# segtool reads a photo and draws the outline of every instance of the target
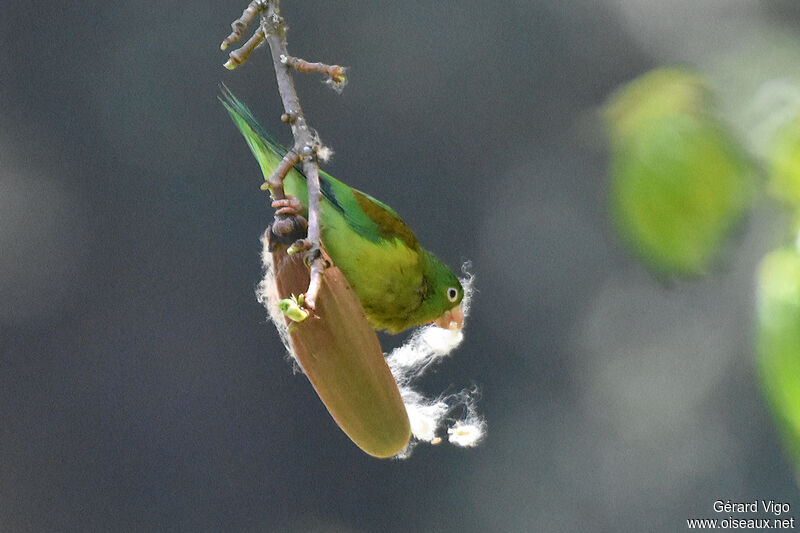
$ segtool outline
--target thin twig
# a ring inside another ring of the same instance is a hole
[[[266,8],[265,3],[261,0],[253,0],[243,12],[242,16],[231,24],[232,32],[221,44],[220,49],[224,51],[231,44],[238,41],[242,36],[245,30],[256,16]]]
[[[262,14],[262,27],[266,34],[266,40],[270,48],[279,92],[284,106],[286,120],[290,125],[295,142],[292,152],[303,159],[303,169],[307,179],[308,191],[308,241],[310,246],[305,255],[310,264],[310,281],[308,290],[305,295],[306,306],[314,309],[324,267],[324,260],[320,252],[319,202],[320,190],[317,159],[316,154],[319,144],[316,132],[308,126],[301,107],[286,58],[291,57],[288,52],[284,20],[280,15],[279,0],[268,0],[262,3],[266,5],[266,12]],[[281,164],[288,163],[285,157]]]
[[[321,254],[319,245],[320,239],[320,222],[319,217],[320,187],[317,161],[315,157],[306,159],[303,164],[304,171],[306,175],[308,190],[308,235],[307,240],[311,243],[311,248],[307,253],[307,257],[311,259],[310,266],[310,281],[308,290],[305,295],[306,305],[312,309],[315,308],[317,295],[319,291],[324,267],[324,260]]]
[[[283,186],[283,181],[286,176],[296,164],[300,161],[300,157],[294,150],[290,150],[285,155],[278,166],[260,188],[263,190],[270,190],[273,200],[281,200],[285,198]]]
[[[232,70],[245,62],[246,62],[252,52],[256,48],[263,42],[265,35],[263,28],[259,28],[243,46],[236,50],[230,52],[228,61],[223,65],[230,70]]]
[[[330,77],[336,84],[344,83],[346,79],[344,67],[337,65],[330,65],[319,62],[309,62],[300,58],[290,56],[285,58],[285,61],[287,65],[294,68],[300,72],[320,72]]]
[[[261,24],[252,37],[240,48],[230,53],[230,58],[224,65],[231,70],[244,63],[255,48],[265,40],[270,47],[278,88],[285,111],[281,119],[290,125],[294,139],[294,146],[285,156],[262,187],[269,189],[274,200],[284,201],[283,179],[298,162],[302,161],[308,189],[308,216],[307,239],[298,242],[292,247],[305,249],[305,258],[310,268],[310,282],[305,297],[306,306],[314,309],[325,265],[320,246],[320,190],[318,160],[318,153],[322,147],[315,131],[309,127],[303,114],[291,74],[290,67],[302,72],[318,71],[328,76],[334,88],[340,91],[347,80],[342,66],[310,62],[288,55],[285,23],[280,14],[279,0],[252,0],[239,19],[232,23],[232,32],[220,46],[224,51],[230,44],[239,40],[248,26],[257,15],[261,14]],[[289,206],[283,206],[277,211],[272,230],[277,236],[290,235],[298,228],[304,227],[305,220],[297,214],[294,221],[287,212],[293,211]]]

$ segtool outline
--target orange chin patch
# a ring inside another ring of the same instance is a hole
[[[464,317],[461,305],[460,304],[447,311],[434,321],[432,322],[437,326],[446,329],[461,329],[463,325]]]

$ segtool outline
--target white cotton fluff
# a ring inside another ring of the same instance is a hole
[[[436,438],[436,433],[438,429],[438,421],[442,419],[450,409],[446,402],[439,400],[430,401],[417,392],[405,387],[401,392],[401,396],[407,408],[412,434],[419,440],[430,442]],[[408,409],[409,405],[416,406],[414,409]]]
[[[283,313],[278,306],[280,299],[275,278],[274,265],[271,252],[269,251],[268,240],[269,227],[261,237],[262,247],[261,259],[264,271],[264,275],[256,288],[256,295],[257,301],[263,305],[268,311],[271,320],[275,326],[282,342],[287,351],[288,359],[292,362],[294,373],[302,372],[300,365],[292,349],[288,331],[288,327]]]
[[[460,344],[463,339],[463,333],[459,330],[451,330],[440,328],[436,326],[425,326],[416,330],[404,344],[391,352],[386,360],[399,384],[404,383],[423,373],[434,362],[447,355]]]
[[[418,442],[437,444],[443,440],[437,433],[446,425],[447,440],[452,444],[464,447],[475,446],[484,438],[486,430],[486,422],[477,412],[475,405],[480,395],[477,388],[463,390],[458,393],[428,398],[417,391],[415,382],[432,365],[451,353],[463,340],[463,330],[448,330],[433,326],[425,326],[417,329],[405,343],[391,352],[387,358],[387,362],[398,384],[409,418],[412,434],[412,441],[396,458],[407,459]],[[465,264],[462,270],[466,276],[460,280],[464,290],[462,309],[466,319],[472,298],[474,277],[466,272],[470,264]],[[461,418],[453,418],[453,413],[462,412]]]
[[[454,444],[464,447],[471,447],[477,445],[484,435],[485,427],[485,422],[480,418],[476,423],[465,421],[458,421],[448,429],[448,441]]]
[[[484,418],[477,413],[476,404],[479,397],[479,391],[476,389],[461,391],[459,401],[465,408],[465,416],[450,426],[447,431],[447,438],[450,443],[463,447],[473,447],[479,444],[485,436],[486,430],[486,423]]]

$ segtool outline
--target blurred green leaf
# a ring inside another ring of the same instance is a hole
[[[698,76],[676,69],[664,69],[649,73],[617,92],[605,109],[612,143],[610,206],[618,229],[634,253],[651,267],[666,274],[693,275],[704,273],[716,255],[726,235],[748,208],[752,195],[752,173],[749,161],[720,123],[713,118],[708,105],[705,85]]]
[[[643,125],[656,119],[676,113],[686,113],[693,114],[702,108],[707,90],[705,81],[698,75],[683,69],[673,68],[661,68],[643,75],[618,89],[604,108],[604,113],[610,132],[612,141],[624,143],[638,132]]]
[[[776,132],[768,158],[769,173],[768,191],[775,197],[795,209],[800,208],[800,116],[789,122]]]
[[[800,469],[800,257],[795,249],[785,248],[771,252],[764,258],[760,268],[758,294],[758,335],[757,339],[758,361],[762,386],[796,465]]]

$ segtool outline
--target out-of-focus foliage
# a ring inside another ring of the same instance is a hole
[[[759,275],[758,314],[758,360],[763,389],[785,438],[786,443],[796,462],[800,462],[800,257],[795,249],[783,247],[768,254],[762,262]]]
[[[768,155],[769,175],[769,192],[775,197],[795,209],[800,208],[800,115],[786,124],[776,132]]]
[[[751,166],[747,158],[712,112],[705,83],[696,75],[681,69],[661,69],[646,74],[618,91],[607,105],[605,111],[611,142],[611,166],[612,184],[610,194],[611,209],[618,229],[634,253],[655,270],[670,275],[695,275],[704,273],[716,255],[726,235],[748,208],[752,195]]]
[[[755,166],[726,130],[710,105],[709,86],[702,78],[686,70],[666,68],[650,72],[618,90],[604,109],[611,142],[611,179],[610,204],[617,227],[635,254],[651,267],[665,274],[704,274],[724,242],[725,236],[749,207],[755,191]],[[758,362],[762,386],[796,464],[800,466],[800,255],[795,247],[783,247],[769,253],[762,262],[758,280],[757,339]],[[747,134],[764,169],[769,194],[793,210],[796,231],[800,210],[800,113],[794,87],[780,85],[780,112],[765,113],[755,121],[761,126]]]
[[[762,387],[784,437],[785,444],[794,459],[796,469],[800,471],[800,257],[796,246],[774,250],[763,259],[759,276],[758,323],[758,360]],[[768,175],[767,187],[770,195],[792,210],[795,232],[800,221],[800,117],[795,106],[790,117],[774,130],[764,151],[765,165]]]

